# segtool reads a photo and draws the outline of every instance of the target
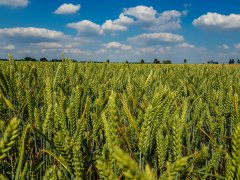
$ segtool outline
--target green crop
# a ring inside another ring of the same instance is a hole
[[[113,63],[78,63],[65,59],[61,62],[16,62],[12,59],[7,62],[0,62],[0,179],[77,179],[137,179],[141,180],[168,179],[240,179],[240,121],[239,117],[240,69],[237,65],[161,65]]]

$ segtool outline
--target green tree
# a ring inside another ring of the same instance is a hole
[[[43,57],[44,58],[40,58],[40,61],[44,62],[48,61],[47,58]]]
[[[156,57],[154,60],[154,64],[160,64],[160,59],[159,61]]]
[[[36,61],[36,59],[34,58],[29,57],[25,57],[24,60],[25,61]]]
[[[163,64],[172,64],[171,60],[165,60],[164,59]]]

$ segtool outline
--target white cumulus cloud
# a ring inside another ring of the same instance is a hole
[[[131,46],[119,43],[120,42],[110,42],[106,44],[104,44],[104,46],[105,48],[110,49],[115,49],[126,50],[130,50],[133,48]]]
[[[38,47],[41,48],[56,49],[62,48],[64,46],[60,43],[54,42],[41,42],[37,43],[32,43],[30,44]]]
[[[153,7],[141,6],[137,6],[135,7],[124,9],[123,13],[126,15],[132,16],[136,18],[141,21],[150,21],[154,20],[157,13],[157,12]]]
[[[116,23],[115,22],[111,20],[109,20],[105,21],[105,22],[102,26],[103,30],[108,31],[126,31],[127,29],[127,27],[123,25]]]
[[[81,5],[80,7],[80,4],[75,5],[71,4],[67,4],[65,3],[63,4],[54,11],[54,14],[73,14],[77,13],[80,9]]]
[[[182,48],[187,48],[185,49],[190,48],[195,48],[195,46],[186,42],[180,44],[178,44],[177,47]]]
[[[221,49],[225,49],[226,50],[231,48],[226,44],[223,44],[218,47]]]
[[[81,55],[89,55],[87,56],[91,55],[91,52],[90,51],[82,50],[77,48],[74,48],[70,49],[64,49],[64,53],[74,54]]]
[[[91,21],[87,20],[80,21],[67,24],[67,26],[76,29],[80,35],[91,35],[95,34],[102,35],[106,32],[109,32],[115,35],[117,31],[127,31],[132,24],[134,27],[138,27],[142,29],[156,32],[169,31],[181,28],[181,17],[187,15],[187,11],[182,11],[182,12],[175,10],[170,10],[159,13],[152,7],[142,6],[135,6],[137,7],[127,8],[123,9],[118,18],[114,20],[108,19],[102,24],[97,24]]]
[[[187,12],[185,11],[182,12],[174,10],[169,10],[171,11],[165,11],[158,16],[153,23],[153,25],[148,29],[153,30],[160,30],[158,29],[164,30],[168,30],[177,29],[181,28],[181,20],[180,18],[185,15],[187,15]]]
[[[238,44],[236,44],[235,47],[236,49],[240,49],[240,43]]]
[[[135,21],[132,18],[125,16],[122,12],[119,16],[119,18],[113,21],[111,20],[106,20],[104,24],[102,25],[102,29],[105,31],[126,31],[128,29],[127,26],[132,24]]]
[[[84,21],[80,21],[75,23],[70,23],[66,25],[71,28],[76,29],[79,35],[103,35],[104,32],[103,31],[100,25],[94,23],[88,20],[82,20]]]
[[[142,53],[154,53],[156,51],[155,48],[151,47],[146,47],[144,48],[136,48]]]
[[[236,29],[240,29],[240,14],[220,15],[222,14],[208,12],[207,14],[203,15],[198,18],[194,20],[192,24],[197,27],[205,29],[222,30]]]
[[[183,42],[184,40],[183,36],[177,34],[169,33],[145,33],[143,34],[142,34],[132,37],[128,39],[130,41],[139,42],[150,45],[158,45],[164,43],[172,43]]]
[[[0,0],[0,6],[3,5],[4,6],[19,7],[24,7],[28,5],[29,1],[27,0]]]
[[[4,48],[2,49],[7,50],[14,50],[15,49],[15,45],[11,44],[7,45],[2,47]]]
[[[107,50],[102,48],[94,52],[97,54],[103,54],[107,52]]]
[[[177,29],[181,28],[181,20],[180,18],[185,15],[187,15],[187,12],[185,11],[182,12],[174,10],[165,11],[161,13],[158,13],[153,7],[141,6],[135,6],[137,7],[128,8],[123,10],[123,14],[127,16],[132,17],[134,18],[136,23],[144,29],[155,31],[170,30]]]
[[[30,27],[25,28],[19,27],[15,27],[17,28],[6,28],[0,29],[0,37],[12,40],[13,41],[24,41],[29,42],[33,41],[50,40],[62,38],[64,37],[64,34],[62,32],[46,29],[42,28],[38,28]]]

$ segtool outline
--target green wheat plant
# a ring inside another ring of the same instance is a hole
[[[167,179],[240,179],[240,127],[239,122],[240,68],[236,66],[221,65],[183,65],[107,63],[81,63],[62,57],[62,62],[18,62],[9,54],[9,61],[0,62],[0,179],[49,179],[56,180],[107,179],[111,180],[118,179],[154,180]]]

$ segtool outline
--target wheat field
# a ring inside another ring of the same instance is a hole
[[[0,179],[40,179],[49,180],[72,179],[76,180],[85,179],[139,179],[144,180],[167,179],[240,179],[240,132],[239,109],[240,79],[240,67],[232,65],[165,65],[110,63],[97,64],[93,63],[75,63],[65,58],[61,63],[25,62],[16,62],[11,58],[6,62],[0,62]]]

